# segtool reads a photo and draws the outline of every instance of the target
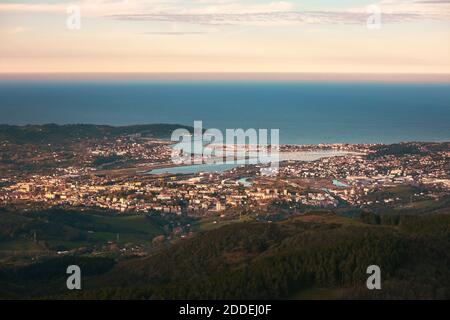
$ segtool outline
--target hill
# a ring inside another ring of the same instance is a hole
[[[406,142],[402,143],[398,143],[387,145],[377,145],[372,147],[373,153],[369,154],[369,158],[372,159],[379,158],[385,156],[394,156],[417,155],[426,155],[432,153],[444,151],[448,151],[450,148],[450,142],[444,142],[440,143],[434,142]]]
[[[227,225],[215,230],[203,232],[192,238],[179,242],[148,257],[120,261],[84,278],[84,288],[82,292],[68,293],[64,288],[64,273],[59,280],[53,279],[52,284],[59,283],[59,287],[52,285],[45,292],[33,289],[33,281],[13,283],[23,289],[28,288],[31,298],[88,299],[289,299],[314,297],[368,299],[374,298],[415,299],[448,299],[450,295],[450,232],[450,215],[432,215],[428,216],[405,218],[399,226],[376,226],[359,223],[346,223],[345,218],[335,218],[317,223],[314,219],[296,218],[277,223],[246,222]],[[366,268],[373,264],[381,266],[383,291],[368,291],[365,285],[367,277]],[[41,269],[41,263],[18,270],[3,270],[2,288],[10,288],[14,285],[9,281],[9,274],[30,274],[34,268]],[[8,295],[14,295],[14,290],[9,290]],[[59,265],[56,261],[47,263]]]
[[[0,141],[7,141],[14,144],[24,144],[28,143],[41,144],[64,144],[84,139],[92,139],[111,138],[129,135],[139,135],[144,137],[166,139],[170,138],[173,131],[179,128],[187,129],[193,133],[193,128],[188,126],[169,124],[152,124],[144,125],[122,126],[117,127],[104,125],[80,124],[61,125],[53,124],[47,124],[43,125],[28,125],[24,126],[0,125]]]

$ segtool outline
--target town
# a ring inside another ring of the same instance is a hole
[[[317,145],[280,145],[281,160],[277,175],[273,177],[262,175],[259,170],[266,164],[254,164],[240,165],[221,172],[212,170],[180,174],[161,171],[157,174],[151,174],[155,168],[172,168],[170,140],[147,139],[137,136],[125,136],[114,139],[103,139],[77,143],[70,152],[62,147],[57,151],[51,146],[30,151],[21,146],[16,149],[4,142],[1,154],[9,154],[11,159],[29,162],[23,167],[47,163],[38,170],[6,170],[1,179],[0,206],[29,209],[60,207],[93,208],[129,214],[168,213],[197,217],[216,216],[223,218],[245,214],[260,214],[273,210],[273,206],[285,207],[293,212],[301,212],[301,208],[313,207],[324,208],[336,208],[344,204],[360,208],[382,204],[387,205],[399,202],[442,198],[450,193],[450,152],[446,146],[407,145],[415,151],[398,154],[391,152],[382,153],[383,145],[351,145],[347,144]],[[372,197],[377,191],[400,186],[414,186],[418,191],[408,195],[408,199],[386,195],[385,197]]]

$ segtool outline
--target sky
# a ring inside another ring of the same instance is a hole
[[[120,73],[124,72],[155,73],[230,73],[302,73],[437,74],[450,74],[450,0],[382,0],[378,2],[369,0],[287,0],[283,1],[255,0],[100,0],[60,1],[54,0],[38,1],[32,0],[0,1],[0,73]],[[80,20],[76,19],[79,8]]]

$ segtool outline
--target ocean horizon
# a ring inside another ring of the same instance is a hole
[[[369,83],[259,82],[228,82],[135,81],[0,81],[0,123],[17,125],[54,123],[59,124],[90,123],[115,126],[159,123],[193,125],[196,120],[202,120],[204,128],[233,129],[279,129],[281,144],[353,143],[392,143],[406,141],[450,141],[450,84]]]

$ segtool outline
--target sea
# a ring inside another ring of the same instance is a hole
[[[291,144],[351,143],[391,143],[407,141],[450,141],[450,84],[352,83],[294,82],[229,82],[123,81],[11,81],[1,80],[0,85],[0,124],[15,124],[19,125],[55,123],[60,124],[86,123],[93,124],[122,125],[161,123],[189,125],[193,126],[194,121],[203,121],[203,128],[234,129],[280,129],[280,143]]]

